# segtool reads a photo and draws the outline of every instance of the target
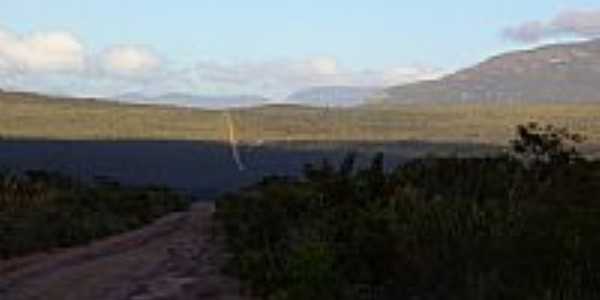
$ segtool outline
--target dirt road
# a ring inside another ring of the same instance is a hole
[[[24,300],[28,299],[51,300],[120,300],[197,299],[248,299],[240,296],[239,284],[234,280],[221,275],[219,270],[225,258],[219,240],[214,238],[212,231],[211,215],[213,208],[213,204],[199,203],[194,205],[190,211],[168,216],[145,228],[79,248],[59,251],[51,254],[36,255],[9,261],[0,261],[0,300]]]

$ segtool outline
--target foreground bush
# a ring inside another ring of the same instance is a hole
[[[0,174],[0,258],[4,259],[59,247],[66,247],[87,243],[93,240],[140,227],[168,213],[186,209],[189,202],[177,194],[165,188],[157,187],[140,188],[122,187],[114,183],[84,184],[59,175],[35,171],[20,175]]]
[[[600,198],[600,164],[563,152],[561,143],[551,142],[552,159],[543,164],[540,153],[534,152],[535,165],[519,157],[537,150],[537,142],[525,142],[516,156],[507,155],[481,159],[425,159],[412,161],[389,173],[383,172],[383,157],[376,156],[369,167],[354,171],[354,157],[350,156],[337,168],[326,162],[318,166],[307,166],[303,179],[269,177],[260,184],[223,198],[217,204],[216,218],[222,225],[232,257],[226,271],[239,277],[258,295],[266,299],[600,299]],[[533,136],[545,145],[545,136],[527,132],[526,139]]]

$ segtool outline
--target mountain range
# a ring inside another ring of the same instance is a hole
[[[418,103],[521,103],[553,102],[566,103],[593,102],[600,103],[600,38],[589,41],[548,45],[528,50],[515,51],[495,56],[478,64],[435,80],[425,81],[390,87],[338,86],[326,86],[306,88],[293,93],[284,100],[280,101],[256,95],[216,95],[175,92],[151,96],[141,93],[126,93],[104,99],[132,103],[157,104],[173,104],[180,106],[214,109],[229,107],[248,107],[274,103],[316,106],[336,106],[343,107],[358,106],[362,104],[377,105],[388,105]],[[71,98],[67,96],[53,96],[55,100]],[[0,90],[0,96],[7,93],[20,93]]]
[[[110,98],[113,99],[130,102],[154,104],[176,104],[182,106],[208,108],[241,107],[245,107],[257,105],[264,103],[269,103],[270,99],[261,96],[251,95],[206,95],[196,94],[178,93],[174,92],[155,96],[150,96],[140,93],[131,93],[121,94]]]
[[[319,106],[352,106],[362,104],[370,98],[376,95],[383,88],[375,87],[345,86],[325,86],[321,87],[314,87],[300,90],[288,96],[286,102],[297,103]]]
[[[512,52],[493,57],[479,64],[444,77],[438,80],[426,81],[385,89],[370,99],[370,103],[396,104],[401,103],[480,102],[486,103],[493,102],[509,103],[516,102],[600,102],[600,39],[582,42],[550,45],[529,50]]]

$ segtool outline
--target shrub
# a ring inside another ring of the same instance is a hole
[[[561,135],[555,140],[551,128],[549,135],[533,133],[523,126],[521,140],[515,142],[516,154],[484,158],[439,158],[418,159],[400,166],[390,173],[383,172],[383,157],[378,154],[368,168],[354,170],[355,155],[348,156],[338,169],[326,160],[319,165],[306,165],[304,177],[296,179],[272,177],[255,186],[219,199],[215,217],[222,225],[232,257],[226,271],[239,277],[264,299],[592,299],[600,298],[600,269],[598,253],[600,249],[600,206],[596,201],[600,181],[592,180],[600,171],[600,163],[582,160],[571,149],[565,152]],[[524,154],[549,171],[548,178],[533,176],[539,172],[523,159]]]
[[[186,209],[189,204],[182,196],[164,188],[157,188],[108,186],[80,183],[62,175],[40,171],[29,171],[22,175],[0,174],[0,257],[4,259],[59,247],[66,247],[88,243],[90,241],[143,226],[168,213]]]

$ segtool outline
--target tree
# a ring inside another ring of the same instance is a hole
[[[512,150],[519,159],[529,168],[548,167],[553,168],[571,164],[582,159],[581,154],[576,150],[576,145],[585,141],[586,139],[583,135],[569,132],[567,128],[550,125],[543,126],[535,122],[531,122],[525,125],[521,125],[517,126],[517,132],[518,138],[511,141]]]
[[[565,198],[557,193],[557,184],[566,185],[564,174],[572,174],[578,170],[581,165],[575,163],[585,161],[576,148],[577,145],[585,141],[585,137],[579,134],[570,133],[568,129],[551,125],[543,126],[534,122],[517,126],[517,139],[511,141],[513,153],[524,166],[523,172],[515,174],[516,181],[511,191],[511,198],[518,197],[524,197],[528,198],[535,197],[541,200],[560,199]]]

